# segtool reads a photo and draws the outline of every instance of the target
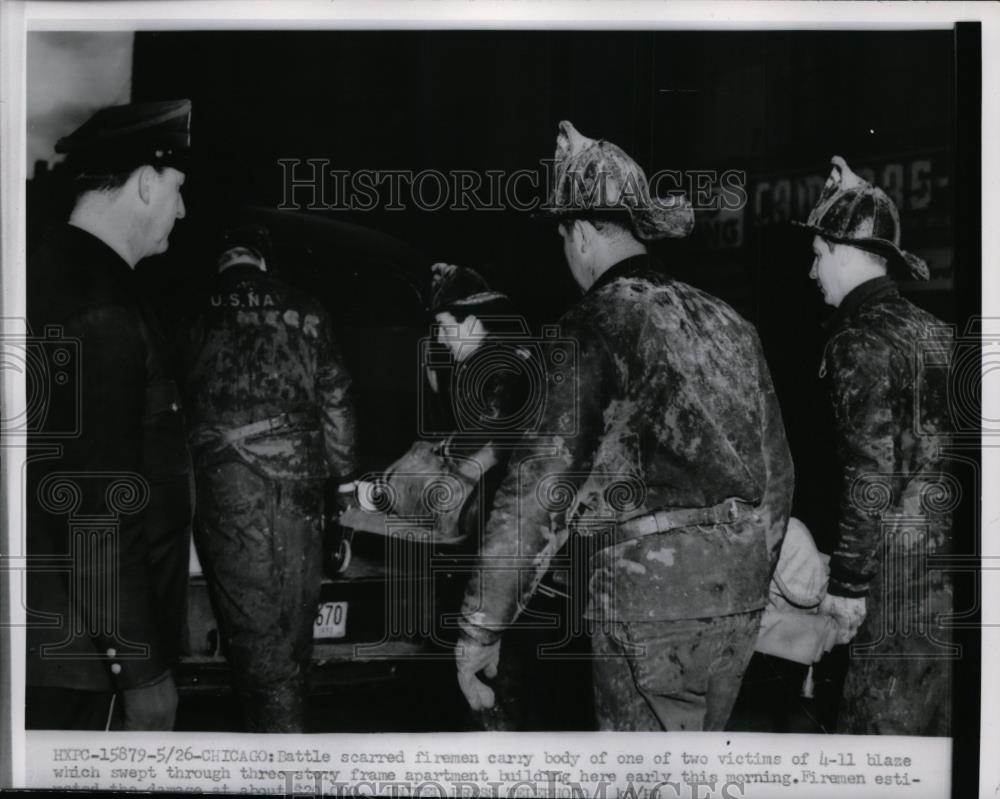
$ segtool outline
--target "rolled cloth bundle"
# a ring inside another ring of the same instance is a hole
[[[776,568],[771,582],[768,604],[763,615],[755,651],[811,666],[833,647],[836,639],[836,623],[829,615],[819,613],[818,608],[826,593],[828,578],[828,557],[819,552],[808,529],[800,520],[791,517]]]
[[[349,507],[340,515],[339,523],[354,530],[437,543],[458,543],[466,537],[466,531],[462,529],[463,514],[476,499],[477,487],[482,476],[496,461],[491,448],[486,447],[466,457],[446,455],[441,444],[418,440],[406,453],[373,480],[363,481],[359,491],[360,506]]]

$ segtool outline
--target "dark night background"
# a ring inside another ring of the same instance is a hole
[[[835,153],[896,192],[904,222],[903,246],[928,258],[935,278],[928,286],[903,285],[904,294],[945,321],[963,325],[970,306],[959,298],[979,281],[978,262],[957,245],[957,63],[954,31],[862,32],[453,32],[191,32],[135,34],[132,100],[191,98],[194,163],[184,190],[188,218],[175,227],[170,252],[141,266],[169,319],[209,276],[219,227],[238,205],[278,206],[282,198],[281,158],[326,158],[337,169],[533,170],[554,152],[557,123],[568,118],[586,135],[619,144],[651,174],[659,169],[746,171],[749,202],[744,212],[724,219],[699,213],[693,239],[652,245],[675,276],[717,294],[758,325],[776,384],[797,469],[794,514],[807,523],[822,548],[829,549],[836,527],[837,473],[825,387],[817,374],[825,338],[820,322],[830,314],[809,276],[811,243],[783,223],[805,217],[815,198],[802,187],[821,185]],[[555,320],[576,298],[555,230],[533,223],[524,212],[431,212],[411,210],[318,214],[386,232],[411,246],[419,280],[432,262],[442,260],[475,267],[510,295],[534,326]],[[34,238],[59,207],[36,179],[28,234]],[[385,314],[387,310],[367,306],[354,313]]]
[[[698,239],[653,244],[675,276],[719,295],[758,325],[771,364],[799,474],[795,512],[824,544],[834,529],[835,481],[825,390],[817,376],[824,334],[818,323],[829,314],[807,274],[811,264],[810,240],[781,225],[754,225],[753,190],[755,180],[806,173],[826,177],[830,155],[839,154],[856,166],[929,154],[944,185],[936,188],[930,211],[904,229],[904,247],[947,251],[943,273],[951,278],[950,194],[954,152],[954,53],[951,32],[628,33],[576,32],[336,32],[139,33],[134,45],[133,100],[191,97],[195,163],[185,189],[189,218],[176,227],[166,264],[147,263],[161,296],[180,300],[205,277],[213,255],[201,245],[233,205],[278,206],[284,189],[279,158],[327,158],[336,169],[536,170],[540,159],[552,157],[558,120],[570,119],[583,134],[616,142],[651,174],[659,169],[746,171],[751,205],[743,215],[742,247],[716,248]],[[477,267],[512,298],[532,322],[554,321],[578,295],[563,262],[559,235],[521,212],[413,211],[327,212],[391,234],[413,246],[428,264],[440,260]],[[946,321],[955,321],[951,284],[941,290],[909,291],[910,297]],[[791,217],[804,219],[809,203]]]

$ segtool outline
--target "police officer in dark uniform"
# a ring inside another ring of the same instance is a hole
[[[950,637],[940,620],[952,610],[951,584],[945,572],[929,568],[928,558],[950,550],[950,514],[959,498],[943,456],[951,431],[946,380],[952,340],[940,321],[901,297],[893,276],[911,280],[928,279],[928,267],[921,258],[900,249],[900,226],[897,208],[885,193],[853,173],[843,158],[837,157],[819,200],[804,226],[814,234],[812,272],[828,304],[835,307],[820,374],[828,378],[833,407],[841,469],[839,539],[831,559],[828,594],[821,607],[839,622],[841,643],[854,642],[838,719],[838,731],[847,734],[950,735]],[[920,347],[932,355],[937,368],[920,370]]]
[[[247,730],[258,732],[294,732],[303,730],[303,703],[322,574],[322,533],[325,483],[332,477],[343,494],[354,488],[354,422],[348,374],[343,367],[327,314],[318,302],[273,277],[267,231],[259,227],[230,230],[212,290],[201,300],[184,349],[185,395],[190,407],[198,493],[196,536]]]
[[[189,144],[189,100],[106,107],[56,146],[75,176],[77,198],[67,223],[52,231],[28,263],[28,321],[37,335],[79,342],[79,385],[66,392],[58,383],[46,388],[50,402],[44,424],[29,440],[32,447],[28,473],[28,625],[26,726],[33,728],[103,729],[108,726],[166,731],[173,727],[177,697],[172,671],[182,639],[193,502],[192,479],[179,396],[168,367],[165,343],[149,306],[140,293],[134,271],[140,260],[167,250],[170,231],[185,212],[181,193]],[[71,434],[54,447],[46,446],[51,431]],[[56,356],[53,366],[67,366]]]
[[[689,234],[694,216],[687,203],[651,200],[643,171],[616,145],[583,137],[569,122],[562,122],[556,151],[556,186],[545,213],[558,217],[568,265],[585,296],[561,319],[562,337],[577,344],[577,374],[551,367],[538,431],[512,459],[487,525],[480,568],[467,589],[456,656],[460,686],[472,707],[490,706],[495,696],[476,674],[496,675],[501,634],[520,613],[554,554],[570,539],[579,551],[574,585],[591,621],[595,710],[599,728],[629,730],[714,730],[725,726],[752,652],[790,509],[793,477],[781,416],[756,330],[720,300],[668,277],[642,241]]]

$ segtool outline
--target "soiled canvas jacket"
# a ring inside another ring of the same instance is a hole
[[[68,224],[54,230],[31,259],[28,268],[28,320],[37,339],[37,352],[47,364],[49,382],[39,385],[48,399],[38,433],[32,436],[27,488],[29,573],[28,580],[27,682],[33,685],[104,691],[137,687],[163,674],[177,656],[183,619],[191,516],[190,465],[181,402],[169,369],[166,343],[127,263],[107,245],[89,233]],[[79,601],[70,602],[70,585],[105,585],[112,580],[106,566],[117,557],[116,602],[99,602],[86,595]],[[109,559],[74,558],[68,570],[61,565],[80,543],[86,546],[96,522]],[[53,443],[62,449],[50,458],[46,451]]]
[[[193,424],[192,439],[195,458],[236,457],[268,478],[282,479],[335,477],[346,480],[356,471],[354,453],[355,423],[349,396],[351,381],[334,340],[328,315],[318,302],[251,265],[236,265],[222,272],[211,291],[200,300],[188,338],[182,345],[186,396]],[[247,428],[250,424],[273,422],[269,429]],[[239,436],[240,429],[251,431]]]
[[[469,357],[455,364],[448,374],[448,388],[454,431],[440,440],[417,440],[408,451],[387,468],[382,475],[390,501],[373,513],[355,507],[340,517],[343,525],[382,534],[395,527],[397,534],[410,519],[416,531],[433,532],[435,540],[456,542],[481,533],[483,520],[512,451],[534,415],[530,399],[531,374],[539,375],[527,334],[516,337],[498,339],[490,334]]]
[[[891,277],[880,277],[861,284],[845,297],[830,325],[832,331],[824,355],[823,371],[829,379],[843,477],[840,492],[839,541],[831,560],[830,593],[845,596],[864,596],[877,573],[882,557],[881,549],[894,517],[911,522],[907,540],[920,533],[910,545],[925,547],[927,555],[946,551],[950,535],[950,516],[942,511],[949,502],[949,479],[940,456],[940,447],[947,441],[951,426],[948,413],[947,378],[952,336],[936,318],[901,297]]]
[[[457,363],[450,373],[449,389],[455,430],[444,442],[446,451],[459,452],[474,452],[484,446],[492,445],[499,451],[508,450],[524,431],[536,423],[536,405],[529,402],[532,388],[531,377],[538,374],[536,359],[529,338],[520,346],[517,337],[506,338],[488,335],[479,348],[464,361]]]
[[[608,557],[593,558],[588,616],[618,620],[664,620],[722,615],[763,608],[790,510],[793,471],[778,404],[755,329],[719,299],[667,277],[654,259],[645,255],[624,260],[607,271],[560,323],[561,338],[542,352],[548,369],[543,412],[536,432],[515,455],[499,490],[484,538],[480,571],[469,583],[463,613],[465,630],[480,641],[494,640],[516,615],[571,532],[593,536],[620,522],[662,508],[706,508],[735,497],[754,505],[753,516],[740,524],[672,531],[614,545]],[[552,363],[551,353],[568,341],[576,351],[571,370]]]

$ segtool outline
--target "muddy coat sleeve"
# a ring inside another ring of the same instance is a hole
[[[452,407],[461,417],[458,429],[442,442],[442,451],[448,458],[469,459],[478,462],[481,473],[488,472],[497,462],[506,463],[509,450],[504,446],[497,447],[498,440],[509,446],[512,441],[511,437],[525,433],[527,425],[519,412],[527,407],[530,400],[530,389],[526,375],[533,365],[530,354],[525,350],[488,345],[476,353],[468,361],[460,363],[452,380]],[[518,362],[514,359],[521,359],[521,370],[509,367]],[[493,485],[502,476],[496,473],[491,478]],[[471,379],[461,377],[463,369]]]
[[[829,592],[835,596],[863,597],[878,569],[878,554],[881,543],[881,499],[892,494],[892,475],[896,473],[893,432],[891,351],[886,341],[863,331],[849,329],[836,335],[828,347],[826,360],[831,382],[831,392],[842,475],[839,506],[839,539],[831,560]]]
[[[351,379],[344,365],[340,350],[330,330],[329,318],[322,316],[317,354],[316,398],[319,408],[325,454],[333,477],[342,481],[353,478],[356,468],[355,438],[356,428],[351,387]]]
[[[794,467],[787,441],[780,407],[769,372],[766,368],[766,361],[759,338],[754,334],[754,341],[761,370],[759,384],[759,398],[763,423],[762,440],[762,451],[766,481],[761,502],[761,511],[766,529],[765,533],[772,575],[777,564],[791,511],[794,489]]]
[[[588,476],[590,464],[603,430],[603,413],[611,397],[618,393],[621,379],[609,350],[598,331],[563,325],[563,334],[577,342],[578,359],[575,379],[559,379],[558,373],[547,374],[545,404],[537,432],[526,437],[524,449],[512,456],[508,471],[498,491],[484,535],[478,570],[467,586],[460,625],[467,635],[483,644],[493,643],[521,612],[547,570],[550,561],[568,539],[566,514],[571,506],[567,500]]]

